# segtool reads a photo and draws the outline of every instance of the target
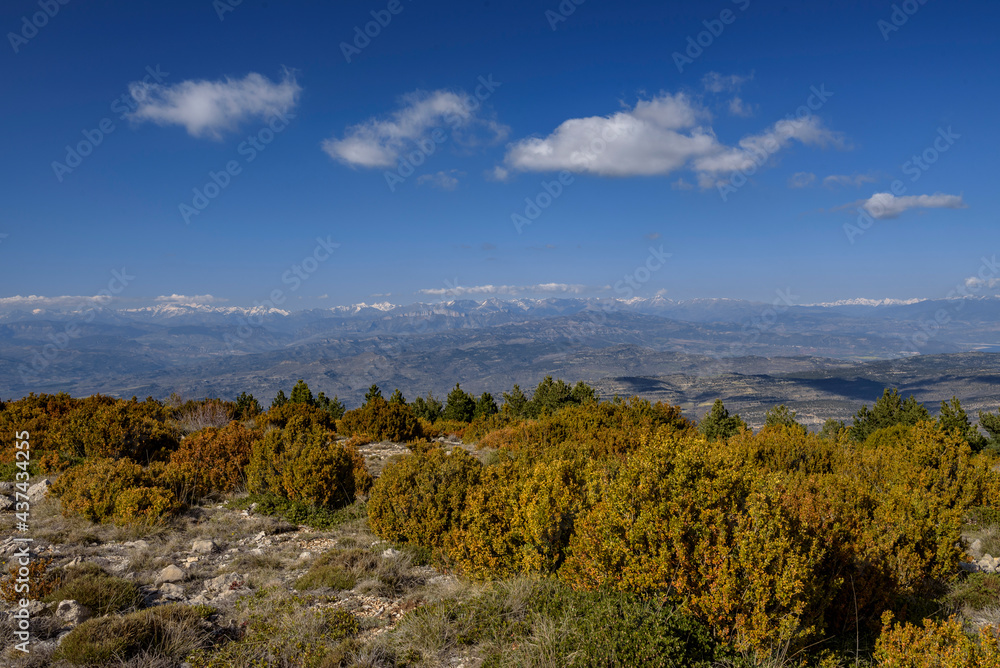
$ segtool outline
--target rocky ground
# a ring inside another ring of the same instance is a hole
[[[324,553],[362,549],[379,557],[356,574],[357,584],[346,591],[324,588],[310,592],[306,605],[316,608],[341,608],[352,613],[360,624],[359,640],[363,643],[395,628],[402,616],[428,601],[441,600],[470,585],[415,560],[412,554],[384,543],[368,531],[362,501],[346,511],[348,520],[331,530],[319,530],[257,513],[255,504],[241,511],[220,500],[192,508],[167,527],[131,528],[92,524],[78,517],[62,517],[58,500],[47,496],[50,479],[37,481],[31,489],[32,560],[51,559],[51,569],[93,563],[112,575],[137,583],[147,606],[175,603],[210,606],[219,612],[211,617],[212,633],[237,636],[230,627],[238,623],[237,601],[263,589],[297,594],[295,584]],[[72,629],[94,614],[76,600],[56,603],[31,602],[30,610],[36,623],[32,659],[15,665],[47,665],[41,657],[49,656]],[[403,444],[381,442],[359,448],[376,477],[390,458],[409,451]],[[13,527],[13,486],[0,483],[0,521]],[[12,635],[11,604],[0,603],[0,645],[7,645]],[[19,547],[12,531],[0,539],[0,560],[7,562]],[[475,666],[477,662],[459,657],[453,665]],[[463,447],[460,443],[439,439],[446,448]]]

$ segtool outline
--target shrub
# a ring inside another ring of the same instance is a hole
[[[22,599],[40,600],[46,597],[61,584],[62,577],[59,571],[48,571],[53,558],[35,558],[30,561],[27,567],[28,573],[25,583],[23,578],[18,583],[20,565],[17,560],[12,559],[8,566],[8,573],[0,582],[0,599],[8,603],[14,603]],[[28,589],[23,589],[26,584]]]
[[[195,607],[182,604],[169,604],[120,616],[101,617],[88,620],[76,627],[63,639],[53,658],[78,665],[104,664],[113,660],[117,662],[126,661],[142,656],[148,659],[164,657],[178,661],[183,660],[189,653],[206,644],[206,633],[201,630],[199,612]]]
[[[408,442],[421,437],[420,424],[408,405],[397,403],[390,403],[379,397],[374,397],[360,408],[346,412],[338,424],[347,435],[362,435],[377,441],[385,440],[399,442]]]
[[[163,405],[151,398],[139,403],[134,399],[129,401],[117,400],[94,402],[84,402],[59,421],[59,431],[55,438],[58,449],[68,457],[108,458],[115,459],[126,457],[144,463],[154,460],[164,460],[177,445],[177,434],[166,423],[170,413]]]
[[[333,434],[314,423],[311,427],[307,421],[300,417],[291,419],[284,430],[273,430],[254,445],[247,471],[248,489],[251,493],[279,495],[292,501],[299,501],[321,507],[336,508],[348,505],[354,501],[358,482],[362,489],[369,484],[365,478],[366,470],[362,459],[355,449],[342,442],[331,442]],[[359,472],[357,481],[355,471]]]
[[[178,511],[181,507],[173,493],[159,485],[152,475],[135,462],[128,459],[115,460],[99,458],[87,461],[72,468],[62,475],[52,487],[52,493],[61,499],[63,513],[67,515],[76,513],[93,522],[128,523],[132,521],[154,522]],[[130,491],[142,487],[145,491]]]
[[[348,550],[333,550],[325,553],[315,560],[308,572],[296,581],[295,586],[296,590],[303,590],[327,587],[335,589],[348,590],[353,588],[359,580],[376,571],[381,557],[370,550],[356,549]]]
[[[482,465],[464,450],[457,448],[449,455],[439,448],[423,453],[413,453],[392,461],[387,465],[371,490],[368,503],[370,526],[375,533],[384,539],[396,543],[409,543],[432,548],[441,548],[446,533],[458,524],[463,509],[467,490],[478,482]]]
[[[245,470],[249,462],[254,443],[261,438],[260,432],[247,429],[237,422],[233,422],[220,429],[209,427],[183,438],[177,450],[170,455],[171,478],[181,487],[191,500],[196,500],[213,492],[233,492],[245,486]]]
[[[105,615],[142,607],[144,600],[141,590],[134,582],[110,575],[94,563],[85,563],[65,569],[65,576],[63,584],[46,597],[47,601],[75,600],[87,607],[96,615]]]
[[[255,418],[258,429],[265,430],[269,427],[285,428],[293,419],[298,418],[306,427],[319,426],[326,430],[334,430],[335,421],[328,411],[305,403],[293,403],[289,402],[273,408],[268,411],[259,415]]]
[[[836,587],[836,581],[821,581],[814,570],[823,554],[818,540],[798,529],[796,519],[782,507],[774,478],[746,469],[729,460],[718,446],[700,441],[655,443],[633,454],[621,467],[597,504],[579,520],[569,546],[570,555],[559,573],[574,586],[589,589],[604,587],[653,595],[673,594],[684,601],[684,608],[742,651],[787,641],[796,647],[818,630],[827,593]]]
[[[884,627],[875,649],[875,657],[880,668],[994,668],[1000,664],[1000,650],[996,633],[987,627],[982,630],[977,640],[966,635],[960,622],[954,617],[944,621],[924,620],[921,628],[910,624],[892,624],[892,615],[888,613],[883,617]]]

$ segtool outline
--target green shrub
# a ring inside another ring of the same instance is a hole
[[[131,610],[143,606],[144,599],[141,591],[135,582],[112,576],[95,564],[86,562],[77,566],[67,568],[62,585],[47,597],[47,601],[75,600],[87,607],[97,616]]]
[[[353,589],[359,579],[366,577],[376,570],[379,564],[380,556],[370,551],[361,549],[351,549],[347,550],[334,550],[325,553],[315,560],[308,572],[296,581],[295,586],[296,590],[306,590],[327,587],[335,589],[346,590]]]
[[[408,405],[397,403],[390,403],[377,396],[360,408],[346,412],[338,423],[339,429],[348,435],[366,436],[377,441],[385,440],[399,442],[408,442],[420,438],[422,434],[420,424]]]
[[[112,661],[126,661],[140,656],[172,659],[179,662],[191,652],[205,644],[206,633],[200,629],[200,612],[194,607],[181,604],[170,604],[136,612],[123,616],[101,617],[87,620],[72,630],[62,641],[53,658],[78,665],[102,665]]]
[[[323,508],[339,508],[352,504],[360,486],[370,485],[370,475],[366,481],[364,463],[355,449],[345,442],[332,442],[333,434],[318,425],[311,425],[299,418],[293,418],[283,430],[273,430],[254,445],[247,471],[247,485],[250,492],[256,494],[271,494]]]

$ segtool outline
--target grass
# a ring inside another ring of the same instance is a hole
[[[122,616],[110,616],[91,619],[78,626],[64,638],[53,658],[77,665],[99,664],[130,659],[161,660],[166,659],[181,659],[197,649],[206,646],[208,636],[201,624],[204,611],[196,607],[179,604],[173,604],[135,612]]]
[[[227,507],[238,510],[247,509],[253,504],[257,504],[255,513],[280,517],[295,525],[304,525],[319,529],[333,529],[352,522],[364,521],[368,515],[365,503],[360,501],[341,509],[333,509],[317,507],[302,502],[289,500],[275,495],[263,495],[253,494],[226,503]]]
[[[97,616],[137,609],[144,604],[144,598],[138,586],[131,581],[112,576],[95,564],[86,562],[66,569],[63,584],[46,598],[46,602],[57,602],[65,600],[75,600],[88,608]]]

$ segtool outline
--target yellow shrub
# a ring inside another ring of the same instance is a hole
[[[109,522],[122,523],[154,521],[179,510],[180,504],[172,491],[159,486],[153,475],[131,460],[92,459],[70,469],[62,475],[52,487],[52,493],[61,499],[64,514],[78,514],[93,522]]]
[[[730,461],[717,445],[691,440],[680,445],[672,442],[652,445],[633,454],[610,481],[601,500],[578,522],[560,575],[574,586],[592,589],[602,587],[678,597],[690,611],[740,650],[764,648],[785,642],[797,646],[816,632],[825,591],[836,583],[817,581],[813,568],[824,556],[817,540],[798,530],[796,520],[782,508],[775,479]]]
[[[116,499],[115,504],[114,518],[116,523],[152,525],[175,513],[179,504],[175,496],[166,489],[159,487],[134,487],[123,490]]]
[[[478,482],[482,465],[464,450],[457,448],[448,456],[441,448],[407,455],[389,462],[372,488],[368,502],[369,525],[374,532],[385,540],[401,543],[406,542],[431,548],[441,548],[446,534],[459,523],[467,490]]]
[[[965,634],[960,622],[953,617],[945,621],[937,622],[925,619],[921,628],[907,623],[891,625],[892,616],[887,612],[884,618],[884,627],[876,646],[875,655],[879,668],[1000,668],[1000,649],[996,634],[987,627],[982,630],[977,640]]]
[[[399,442],[408,442],[422,437],[420,424],[409,407],[403,404],[389,403],[379,397],[373,399],[365,406],[345,413],[337,425],[347,434],[364,436],[377,441],[385,440]]]

